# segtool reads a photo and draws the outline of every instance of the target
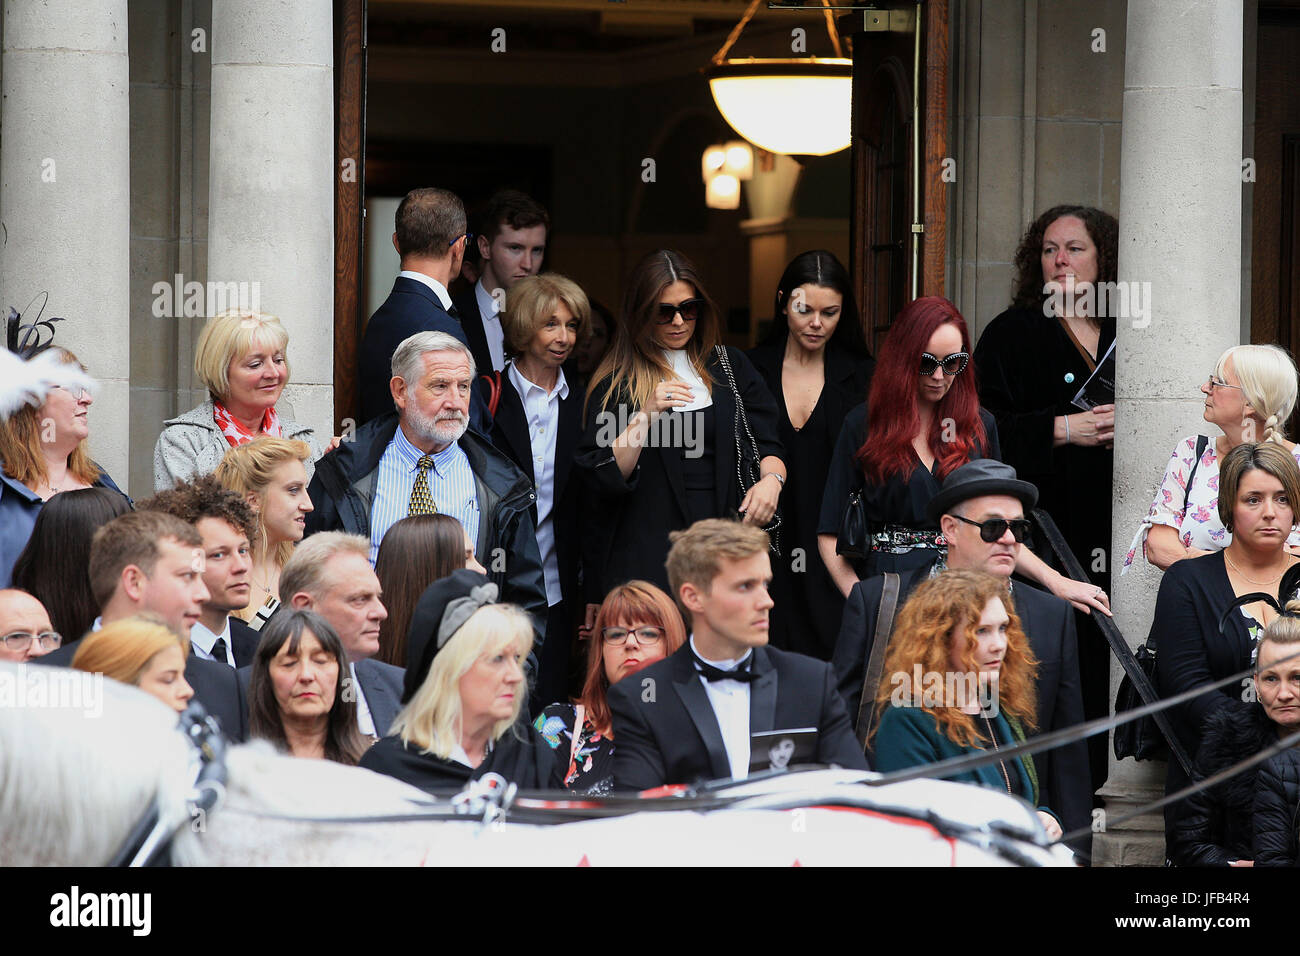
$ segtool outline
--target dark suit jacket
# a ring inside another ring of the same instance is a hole
[[[229,618],[232,649],[236,665],[241,668],[252,664],[260,638],[260,632],[255,630],[238,618],[233,615]]]
[[[433,290],[419,281],[398,276],[390,295],[370,319],[362,339],[359,362],[361,412],[359,425],[395,409],[389,387],[392,357],[400,343],[413,334],[424,331],[442,331],[469,345],[460,323],[445,310]],[[487,424],[481,401],[471,399],[470,426],[482,432]]]
[[[1038,659],[1037,696],[1038,733],[1048,733],[1084,722],[1074,615],[1068,602],[1016,580],[1011,597],[1034,655]],[[876,575],[857,583],[848,596],[832,664],[840,691],[853,721],[857,716],[866,666],[875,638],[875,629],[884,575]],[[1086,740],[1078,741],[1033,755],[1041,788],[1040,801],[1056,813],[1067,831],[1090,825],[1092,792]],[[929,576],[929,566],[902,573],[899,611],[913,589]]]
[[[192,654],[187,659],[185,667],[186,680],[194,690],[194,698],[202,704],[209,714],[217,719],[224,734],[233,742],[239,743],[247,740],[247,719],[248,707],[243,688],[231,666],[197,658]],[[64,645],[49,654],[34,659],[33,663],[52,666],[70,667],[80,641],[75,641]]]
[[[453,305],[459,315],[459,320],[467,342],[473,354],[479,375],[487,374],[493,371],[493,363],[478,303],[476,291],[477,283],[453,296]]]
[[[367,659],[356,663],[357,680],[360,685],[375,724],[377,735],[382,738],[386,735],[401,706],[400,702],[405,672],[403,668]],[[251,665],[239,668],[238,678],[245,704],[246,715],[251,679]]]
[[[617,790],[644,790],[668,784],[730,778],[730,767],[720,727],[686,644],[671,656],[610,687],[608,694],[615,736],[614,775]],[[855,740],[829,665],[812,658],[767,647],[754,648],[754,671],[760,675],[750,686],[750,731],[755,732],[812,727],[819,729],[816,762],[866,770],[867,764]]]

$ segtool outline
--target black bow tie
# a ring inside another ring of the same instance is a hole
[[[758,676],[752,669],[753,656],[752,654],[744,660],[733,670],[724,670],[704,661],[692,652],[692,658],[698,671],[707,681],[712,682],[723,680],[734,680],[747,683],[754,681]]]

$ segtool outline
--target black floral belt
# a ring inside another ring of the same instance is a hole
[[[946,552],[946,543],[941,531],[934,529],[914,529],[898,526],[886,526],[884,531],[873,533],[870,539],[872,552],[900,554],[920,549]]]

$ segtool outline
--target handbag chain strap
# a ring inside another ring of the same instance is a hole
[[[724,346],[718,345],[715,350],[727,379],[736,403],[738,426],[735,430],[736,458],[736,472],[738,484],[743,496],[761,478],[759,450],[749,424],[743,400],[740,393]],[[779,529],[782,523],[779,509],[764,530],[768,532],[771,538],[773,553],[780,555]],[[742,428],[753,454],[753,464],[746,462],[741,433]],[[742,473],[742,467],[749,472],[748,477]]]

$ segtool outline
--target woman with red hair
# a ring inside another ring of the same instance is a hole
[[[858,492],[867,525],[869,551],[864,557],[863,577],[886,571],[901,571],[932,563],[944,546],[938,527],[926,518],[926,507],[949,473],[974,458],[1001,458],[994,417],[980,408],[970,363],[971,342],[967,323],[953,304],[940,296],[916,298],[901,311],[883,343],[867,400],[847,415],[833,454],[818,529],[818,549],[831,576],[846,596],[859,576],[837,549],[837,537],[850,496]]]
[[[599,608],[589,645],[587,675],[581,695],[575,703],[556,703],[545,708],[533,724],[554,750],[563,747],[566,752],[565,788],[571,791],[590,794],[604,794],[612,792],[614,743],[607,697],[608,687],[677,651],[686,641],[685,625],[670,596],[649,582],[634,580],[613,588]]]

